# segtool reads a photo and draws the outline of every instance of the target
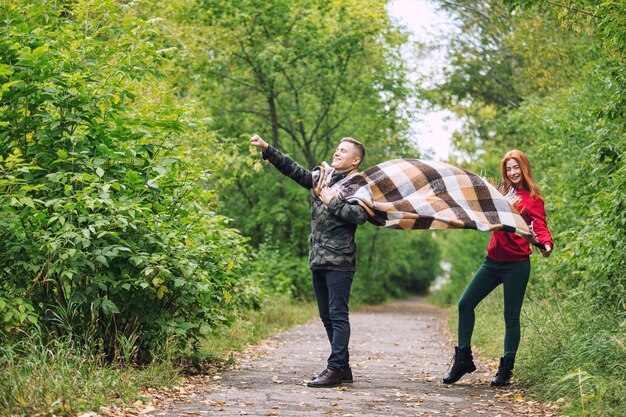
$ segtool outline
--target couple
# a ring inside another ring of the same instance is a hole
[[[312,271],[312,282],[320,316],[330,341],[331,351],[326,368],[306,384],[311,388],[329,388],[353,381],[348,349],[350,335],[349,306],[350,289],[355,271],[356,249],[354,237],[357,225],[365,223],[369,216],[361,206],[338,198],[336,188],[341,182],[358,172],[358,168],[365,156],[365,146],[353,138],[342,138],[335,151],[330,169],[307,170],[267,143],[258,134],[249,139],[252,145],[262,149],[262,156],[276,167],[279,171],[310,191],[312,196],[311,207],[312,212],[309,266]],[[519,317],[530,270],[529,256],[532,252],[528,242],[520,236],[504,231],[494,231],[487,252],[487,258],[466,289],[459,302],[458,345],[455,349],[453,366],[442,382],[449,384],[456,382],[464,375],[475,370],[470,345],[474,324],[474,307],[501,283],[504,287],[505,321],[506,326],[504,352],[496,377],[491,381],[491,386],[504,386],[510,383],[515,356],[520,339]],[[544,206],[525,154],[516,150],[507,153],[501,163],[501,174],[505,187],[515,189],[517,199],[515,205],[527,224],[532,224],[536,239],[546,247],[540,251],[548,257],[554,244],[546,223]],[[332,173],[327,179],[323,174]]]

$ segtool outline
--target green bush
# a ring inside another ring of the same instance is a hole
[[[292,250],[288,248],[281,248],[278,244],[263,243],[256,249],[248,272],[262,291],[261,297],[265,299],[277,295],[287,296],[290,300],[305,300],[309,301],[314,299],[311,281],[311,272],[309,268],[307,259],[294,256]]]
[[[353,284],[353,298],[355,302],[373,304],[383,302],[389,297],[401,297],[411,294],[422,294],[427,292],[431,283],[439,273],[440,252],[438,243],[433,239],[430,231],[414,231],[392,230],[377,228],[372,225],[359,226],[356,237],[358,251],[356,272]]]
[[[570,416],[622,416],[626,395],[624,388],[624,330],[626,303],[626,184],[625,98],[626,74],[623,59],[625,25],[624,2],[571,1],[566,9],[555,3],[531,0],[506,0],[506,4],[517,12],[510,14],[500,5],[485,1],[477,2],[497,7],[466,9],[463,2],[447,5],[458,12],[461,20],[468,23],[488,9],[485,25],[467,24],[468,42],[462,41],[454,46],[455,58],[447,91],[440,91],[440,97],[471,122],[468,129],[457,136],[458,151],[467,151],[485,166],[511,148],[521,149],[529,155],[536,176],[542,186],[549,224],[555,241],[554,253],[547,259],[533,259],[531,279],[523,311],[523,337],[515,376],[531,391],[544,401],[559,401]],[[515,101],[504,105],[496,103],[505,96],[510,92]],[[498,314],[490,300],[483,305],[491,315]],[[476,336],[475,341],[482,349],[491,344]],[[489,71],[500,67],[508,69],[493,77]],[[515,87],[501,91],[502,80]]]
[[[240,271],[246,256],[245,241],[237,232],[228,228],[226,219],[212,212],[214,196],[205,187],[206,173],[182,160],[173,148],[173,141],[187,130],[183,107],[167,99],[167,84],[158,82],[158,68],[164,54],[158,50],[163,40],[156,22],[139,19],[132,5],[111,1],[94,3],[20,2],[2,6],[3,25],[0,29],[0,80],[2,99],[0,110],[0,270],[0,320],[3,339],[36,322],[47,329],[48,337],[78,336],[101,348],[108,360],[116,360],[124,340],[133,340],[138,348],[138,360],[146,360],[156,347],[172,339],[182,346],[198,337],[203,326],[218,326],[230,320],[230,311],[249,301]]]

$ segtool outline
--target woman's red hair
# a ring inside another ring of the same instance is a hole
[[[541,194],[540,189],[533,176],[529,159],[522,151],[516,150],[511,150],[505,154],[500,167],[505,190],[506,189],[510,189],[513,185],[506,174],[506,164],[509,160],[514,159],[518,162],[522,173],[522,187],[528,191],[532,198],[540,197]]]

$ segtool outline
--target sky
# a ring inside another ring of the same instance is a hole
[[[431,0],[392,0],[388,7],[391,16],[412,31],[411,39],[421,41],[427,40],[436,41],[449,38],[454,32],[454,28],[446,14],[436,10]],[[433,111],[417,114],[418,120],[412,124],[412,137],[417,143],[425,158],[431,158],[437,160],[446,160],[450,153],[450,140],[455,129],[459,128],[461,124],[450,111]],[[440,75],[442,69],[446,64],[442,51],[438,51],[420,58],[418,62],[419,74],[413,74],[415,78],[421,75]]]

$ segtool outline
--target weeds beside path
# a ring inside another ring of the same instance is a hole
[[[233,368],[201,379],[181,389],[178,398],[155,403],[143,411],[144,415],[173,417],[197,415],[226,416],[360,416],[461,416],[465,417],[556,416],[554,411],[532,402],[525,401],[512,390],[498,390],[488,387],[494,370],[478,359],[478,370],[451,387],[441,384],[441,377],[448,369],[452,348],[445,331],[445,312],[417,300],[409,300],[360,310],[352,313],[351,361],[355,382],[331,389],[310,389],[305,384],[309,378],[323,369],[328,352],[328,343],[321,323],[317,320],[276,335],[244,353]]]

